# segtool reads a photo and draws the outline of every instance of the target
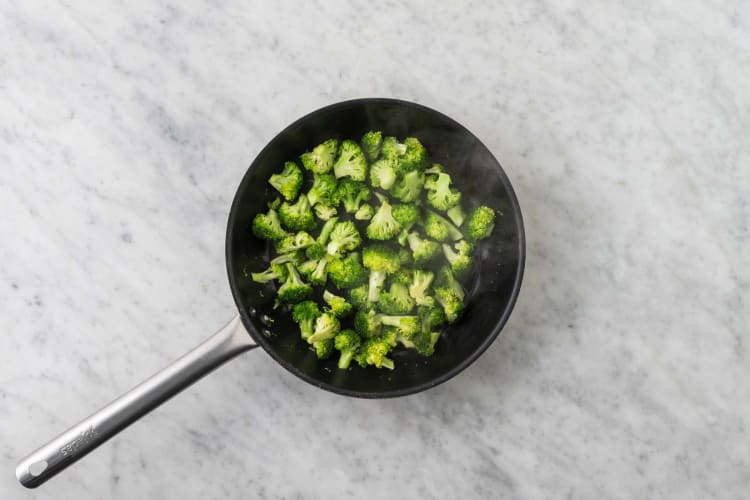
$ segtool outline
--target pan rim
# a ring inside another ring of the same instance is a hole
[[[421,392],[437,386],[455,377],[473,363],[484,353],[500,334],[507,322],[514,308],[520,293],[525,267],[526,251],[525,230],[520,205],[510,180],[500,162],[476,135],[456,120],[436,110],[414,102],[394,98],[376,97],[368,97],[337,102],[317,109],[302,116],[276,134],[256,156],[245,172],[237,187],[228,215],[225,245],[225,254],[226,266],[231,292],[243,323],[251,336],[274,360],[291,373],[314,386],[336,394],[366,399],[381,399],[405,396]],[[338,108],[362,104],[389,104],[413,108],[435,114],[471,135],[480,145],[486,149],[497,166],[501,182],[508,193],[510,202],[514,212],[514,221],[518,230],[518,261],[511,295],[503,313],[477,349],[455,366],[438,377],[411,387],[382,392],[350,390],[322,382],[308,375],[283,359],[268,345],[267,340],[254,326],[247,315],[246,307],[242,302],[232,265],[232,246],[240,194],[249,181],[251,172],[258,161],[278,139],[300,126],[312,117],[325,112],[334,111]]]

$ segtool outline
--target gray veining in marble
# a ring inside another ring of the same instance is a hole
[[[0,0],[0,329],[4,338],[0,377],[0,497],[4,499],[186,499],[409,498],[742,499],[750,492],[750,129],[750,3],[741,1],[525,2],[387,2],[73,1],[27,2]],[[222,260],[225,222],[233,192],[249,161],[277,131],[301,115],[323,105],[356,96],[395,96],[441,109],[473,130],[501,160],[516,188],[525,214],[528,243],[527,272],[519,303],[502,336],[472,367],[451,382],[422,394],[389,401],[360,401],[325,393],[294,378],[258,349],[218,371],[36,491],[18,487],[12,473],[16,459],[196,344],[234,314]]]

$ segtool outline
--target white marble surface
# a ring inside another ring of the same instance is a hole
[[[378,3],[182,1],[32,2],[0,0],[0,328],[4,337],[0,368],[0,499],[456,498],[746,498],[750,488],[750,203],[750,3],[741,1],[527,2]],[[234,314],[222,260],[225,222],[235,187],[251,159],[275,133],[297,117],[322,105],[356,96],[395,96],[434,106],[466,124],[497,154],[513,181],[524,210],[528,241],[527,275],[517,308],[500,339],[469,369],[449,383],[422,394],[396,400],[362,401],[322,392],[294,378],[259,350],[231,363],[152,414],[37,491],[18,487],[12,472],[18,458],[191,347]]]

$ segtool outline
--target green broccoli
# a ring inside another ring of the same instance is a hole
[[[434,287],[435,299],[443,308],[448,323],[454,323],[463,311],[465,306],[464,301],[464,292],[461,286],[448,268],[442,268],[439,273],[437,281]]]
[[[286,264],[287,270],[287,276],[286,280],[279,288],[277,292],[278,299],[282,302],[292,304],[297,303],[308,298],[312,293],[312,287],[308,284],[303,282],[294,266],[290,263]]]
[[[281,240],[276,242],[275,246],[277,253],[282,254],[293,252],[304,249],[314,244],[315,242],[311,235],[304,231],[301,231],[293,235],[288,236]]]
[[[314,273],[319,263],[319,259],[312,259],[304,262],[298,265],[297,268],[298,272],[305,276],[309,281],[313,281],[311,279],[312,273]]]
[[[354,180],[361,182],[366,180],[367,176],[367,162],[363,153],[359,146],[356,142],[349,140],[344,140],[341,144],[338,158],[333,166],[334,174],[337,179],[344,177],[349,177]]]
[[[394,160],[398,160],[405,154],[407,150],[407,146],[399,142],[398,139],[392,136],[388,136],[383,139],[381,147],[381,154],[383,158],[388,159]]]
[[[382,144],[382,133],[379,131],[368,131],[363,136],[361,140],[362,150],[369,162],[373,162],[378,158]]]
[[[357,287],[365,283],[368,275],[366,270],[362,265],[359,259],[359,254],[356,252],[352,252],[345,257],[340,259],[334,259],[329,262],[328,267],[328,276],[337,288],[342,289],[349,289]]]
[[[295,265],[302,263],[305,259],[305,253],[302,249],[290,252],[284,253],[279,255],[270,261],[270,264],[282,264],[291,263]]]
[[[453,223],[456,227],[460,227],[463,223],[465,216],[464,212],[459,203],[446,211],[447,216]]]
[[[292,319],[299,325],[302,339],[308,339],[313,334],[315,322],[321,314],[317,304],[311,300],[307,300],[296,304],[292,308]]]
[[[370,170],[370,182],[373,187],[389,190],[392,187],[396,180],[397,176],[396,170],[397,168],[395,160],[389,159],[381,159],[372,164]]]
[[[417,310],[423,326],[423,330],[428,330],[444,324],[446,321],[446,317],[443,308],[438,304],[431,306],[418,306]]]
[[[387,357],[392,347],[389,341],[383,338],[372,338],[366,340],[361,347],[355,359],[362,368],[371,365],[380,368],[394,369],[394,361]]]
[[[281,200],[278,196],[276,198],[267,204],[268,208],[271,209],[278,210],[278,209],[281,204]]]
[[[420,211],[418,207],[412,204],[395,204],[392,211],[393,216],[402,228],[397,238],[398,243],[402,246],[406,244],[409,232],[413,225],[420,220]]]
[[[330,235],[330,240],[327,245],[327,253],[332,256],[336,257],[340,257],[342,253],[354,250],[360,246],[361,242],[361,237],[354,223],[350,221],[336,223]]]
[[[343,318],[349,315],[353,309],[352,304],[346,301],[346,299],[340,296],[336,295],[326,289],[323,294],[323,299],[328,305],[328,311],[332,313],[339,318]]]
[[[402,267],[397,271],[389,276],[390,283],[398,283],[407,287],[411,285],[413,277],[413,271]]]
[[[320,286],[325,285],[327,278],[328,272],[327,268],[330,261],[328,256],[325,256],[317,261],[315,268],[309,275],[308,280],[314,285]]]
[[[325,245],[322,244],[317,241],[305,249],[305,254],[308,260],[319,260],[327,254]]]
[[[426,174],[433,174],[431,175],[439,174],[444,172],[444,169],[442,165],[437,163],[435,163],[429,168],[428,168],[423,172]]]
[[[323,174],[327,173],[332,169],[338,146],[338,141],[334,139],[330,139],[315,147],[311,152],[303,153],[300,157],[301,162],[306,169],[316,174]]]
[[[423,174],[416,170],[413,170],[399,176],[396,182],[392,187],[390,191],[393,196],[403,202],[406,203],[414,202],[419,196],[422,190],[424,182],[424,178]]]
[[[408,290],[409,294],[419,306],[434,306],[434,299],[428,295],[428,291],[434,279],[434,275],[431,271],[415,269],[413,273],[413,279],[409,286]]]
[[[307,195],[310,205],[314,206],[320,203],[327,205],[332,205],[331,201],[335,199],[335,193],[338,185],[336,180],[333,175],[327,174],[313,174],[313,185],[307,193]]]
[[[285,266],[280,264],[271,264],[266,270],[258,273],[251,273],[251,279],[256,282],[261,283],[266,283],[273,280],[281,280],[285,279],[287,274]]]
[[[279,209],[279,215],[282,223],[291,230],[296,231],[309,231],[314,229],[316,225],[311,206],[306,195],[302,194],[294,205],[287,202],[282,203]]]
[[[415,335],[410,341],[411,345],[420,355],[427,356],[433,356],[435,345],[440,336],[440,332],[438,332],[427,330],[423,330]]]
[[[418,139],[413,137],[408,137],[404,140],[404,144],[406,147],[406,151],[399,159],[399,170],[404,173],[412,171],[424,171],[428,162],[426,149]]]
[[[337,211],[336,207],[327,204],[319,203],[314,206],[314,211],[316,216],[320,219],[325,221],[329,220],[337,215]]]
[[[334,338],[329,338],[324,340],[316,342],[313,346],[315,352],[318,359],[326,359],[332,355],[334,351]]]
[[[445,211],[459,204],[461,197],[461,193],[451,188],[451,176],[445,173],[440,173],[433,179],[428,179],[424,186],[427,191],[427,201],[432,207],[438,210]]]
[[[353,288],[349,292],[349,301],[355,308],[360,309],[365,309],[369,308],[369,304],[368,297],[369,294],[367,285],[363,285]]]
[[[413,256],[414,261],[416,265],[425,265],[431,262],[438,254],[440,250],[439,244],[428,239],[422,239],[417,232],[413,232],[408,235],[407,240]]]
[[[489,237],[493,230],[495,222],[495,212],[490,208],[486,206],[479,206],[472,211],[465,222],[465,226],[468,238],[473,241],[480,240]]]
[[[307,342],[314,345],[316,343],[324,340],[333,339],[338,332],[340,331],[341,327],[339,320],[331,313],[323,313],[317,317],[313,334],[307,338]]]
[[[399,283],[392,283],[389,290],[380,292],[378,303],[378,308],[382,313],[395,315],[408,314],[413,309],[415,302],[406,286]]]
[[[400,268],[400,263],[397,252],[392,248],[388,246],[380,244],[374,244],[363,249],[362,258],[364,267],[370,270],[368,298],[369,302],[377,302],[380,291],[387,275],[395,272]]]
[[[370,220],[374,214],[374,208],[369,204],[362,204],[356,212],[355,211],[354,218],[357,220]]]
[[[339,202],[343,203],[346,213],[356,213],[362,203],[369,201],[371,197],[371,192],[366,184],[346,178],[340,181],[337,188],[335,196],[335,201],[338,205]]]
[[[362,341],[358,334],[353,329],[344,329],[335,336],[334,343],[335,349],[340,351],[341,353],[338,364],[338,368],[344,369],[348,368],[352,359],[361,345]]]
[[[364,338],[369,338],[374,337],[380,334],[382,324],[378,315],[374,310],[370,309],[371,310],[360,310],[355,314],[354,323],[356,332]]]
[[[446,241],[447,239],[458,240],[463,238],[463,234],[449,221],[435,212],[427,209],[423,223],[424,231],[429,237],[439,241]]]
[[[303,183],[303,177],[301,169],[293,162],[285,162],[283,170],[280,174],[272,174],[268,182],[288,201],[295,200]]]
[[[290,235],[279,241],[275,242],[275,248],[277,253],[280,254],[294,253],[298,256],[297,252],[303,251],[307,248],[315,243],[315,240],[306,231],[301,231],[293,235]]]
[[[421,322],[417,315],[394,315],[378,314],[374,317],[383,325],[390,326],[397,328],[399,335],[407,338],[411,338],[419,332],[421,328]]]
[[[288,236],[288,233],[283,229],[276,209],[270,208],[266,214],[260,213],[255,216],[252,223],[252,233],[259,238],[274,241],[280,240]]]
[[[442,245],[444,255],[449,264],[454,275],[460,277],[464,277],[471,268],[472,262],[471,251],[472,253],[472,245],[465,240],[461,240],[455,243],[455,250],[450,245],[446,244]]]
[[[366,229],[367,235],[370,239],[381,240],[386,240],[394,238],[401,230],[401,226],[394,217],[392,206],[388,201],[384,199],[377,211],[373,216]]]
[[[412,253],[405,248],[399,248],[398,251],[399,261],[402,266],[411,265],[414,263]]]

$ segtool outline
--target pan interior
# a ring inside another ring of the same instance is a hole
[[[253,336],[267,352],[285,367],[308,382],[334,392],[363,397],[387,397],[413,393],[441,383],[468,366],[496,337],[511,311],[520,287],[524,261],[523,228],[519,206],[510,184],[500,165],[482,143],[466,129],[448,117],[428,108],[407,102],[388,99],[358,99],[329,106],[303,117],[276,136],[251,164],[237,191],[230,215],[227,234],[227,266],[233,294],[243,320]],[[260,211],[266,211],[268,202],[276,198],[276,193],[267,181],[271,174],[280,170],[284,162],[293,159],[328,138],[357,139],[365,132],[372,129],[401,138],[415,136],[427,147],[432,161],[445,165],[470,207],[481,202],[498,210],[495,229],[491,237],[481,243],[475,256],[476,264],[471,278],[467,280],[467,298],[469,305],[462,319],[444,330],[432,357],[425,358],[409,350],[398,349],[391,354],[395,364],[394,371],[354,366],[347,370],[336,369],[336,356],[320,361],[299,336],[298,329],[283,309],[274,310],[273,286],[257,284],[250,279],[249,273],[266,269],[270,251],[266,243],[252,236],[250,229],[253,216]]]

